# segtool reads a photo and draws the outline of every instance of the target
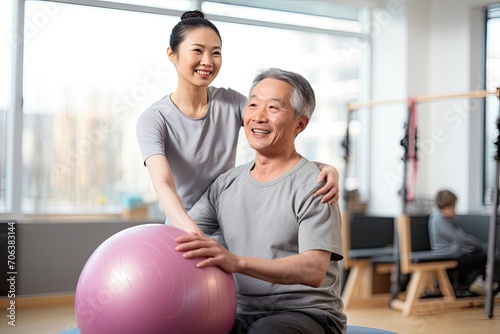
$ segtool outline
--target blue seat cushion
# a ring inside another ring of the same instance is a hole
[[[347,330],[346,333],[349,334],[397,334],[394,332],[388,331],[380,329],[373,328],[360,326],[347,326]]]
[[[80,334],[80,332],[78,328],[76,327],[74,328],[68,329],[59,333],[60,334]]]
[[[411,255],[411,259],[413,263],[425,263],[434,262],[449,261],[453,261],[457,259],[454,257],[438,254],[432,251],[418,251],[416,252],[412,252]]]
[[[348,325],[346,334],[396,334],[396,333],[384,330],[366,327],[358,326],[349,326]],[[59,333],[60,334],[80,334],[80,332],[78,328],[72,328],[70,329],[69,329]]]
[[[393,248],[365,248],[363,249],[350,249],[349,252],[349,257],[352,259],[371,259],[375,257],[382,256],[392,256],[393,252]]]

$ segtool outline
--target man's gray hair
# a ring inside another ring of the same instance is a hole
[[[311,117],[316,105],[315,94],[313,89],[309,82],[301,75],[297,73],[276,68],[268,68],[270,69],[265,69],[258,73],[254,79],[250,88],[250,94],[256,85],[265,79],[270,78],[286,82],[291,85],[293,90],[291,100],[290,102],[295,113],[295,117],[305,116],[309,118]]]

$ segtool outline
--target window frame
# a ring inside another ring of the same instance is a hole
[[[27,1],[33,1],[87,6],[110,9],[179,17],[186,9],[180,10],[107,1],[89,0],[22,0],[13,2],[13,34],[18,37],[13,47],[11,86],[12,91],[7,112],[6,157],[5,211],[0,212],[0,216],[7,216],[13,219],[18,219],[24,217],[55,216],[51,214],[25,214],[22,210],[22,196],[23,170],[18,167],[23,165],[22,153],[23,139],[23,82],[24,70],[23,66],[25,19],[25,5]],[[330,30],[286,24],[281,24],[253,19],[231,17],[207,13],[208,19],[224,22],[275,28],[333,35],[338,36],[361,38],[370,45],[369,30],[358,33],[335,30]],[[202,9],[204,2],[218,3],[218,1],[210,1],[200,0],[196,2],[198,8],[191,9]],[[87,216],[92,218],[97,214],[76,214],[75,217]],[[104,214],[108,216],[117,216],[112,214]],[[64,217],[68,215],[55,215]],[[219,1],[225,3],[229,1]],[[369,67],[365,70],[369,72]]]
[[[496,98],[493,96],[489,97],[486,97],[482,107],[483,111],[483,152],[482,185],[482,205],[491,205],[493,201],[493,192],[495,176],[487,174],[496,170],[493,166],[496,161],[488,148],[495,148],[494,154],[496,155],[496,145],[491,146],[491,138],[489,138],[487,129],[492,117],[498,120],[499,114],[500,111],[494,111],[496,115],[491,115],[488,113],[490,100]],[[488,21],[493,19],[500,20],[500,4],[495,3],[487,6],[486,5],[484,23],[484,49],[483,70],[484,89],[488,89],[487,85],[488,79],[487,65],[488,53]]]

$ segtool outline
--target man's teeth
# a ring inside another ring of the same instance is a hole
[[[198,73],[202,75],[208,75],[212,72],[206,71],[205,71],[197,70]]]
[[[256,129],[253,129],[252,131],[257,134],[268,134],[271,132],[269,131],[260,130]]]

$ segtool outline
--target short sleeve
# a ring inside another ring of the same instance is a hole
[[[148,109],[142,113],[139,118],[136,125],[136,134],[142,157],[145,165],[146,159],[153,155],[162,154],[160,155],[165,155],[165,148],[166,128],[162,122],[160,114],[153,109]]]

